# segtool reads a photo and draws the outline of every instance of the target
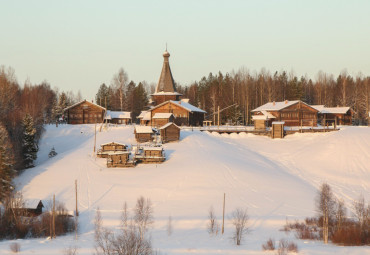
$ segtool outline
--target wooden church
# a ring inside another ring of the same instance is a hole
[[[150,120],[147,124],[152,126],[156,125],[156,116],[161,113],[166,113],[173,114],[174,119],[172,121],[168,117],[168,122],[173,122],[180,126],[182,125],[191,126],[199,126],[203,124],[204,117],[206,112],[203,110],[190,104],[187,99],[179,99],[183,95],[176,91],[175,83],[174,81],[169,63],[169,59],[170,55],[167,49],[163,54],[164,60],[159,80],[155,91],[152,95],[152,107],[146,112],[150,116]],[[161,125],[167,124],[161,120]]]

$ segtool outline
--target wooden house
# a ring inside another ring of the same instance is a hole
[[[265,129],[269,126],[271,126],[272,120],[274,120],[276,117],[270,113],[264,110],[263,110],[259,113],[261,114],[253,115],[252,117],[253,123],[254,121],[254,126],[255,130],[267,130]]]
[[[270,102],[257,108],[252,110],[253,116],[265,116],[266,120],[269,125],[272,124],[272,121],[284,121],[286,126],[317,126],[317,118],[318,110],[307,104],[299,100],[291,101],[286,100],[282,102]]]
[[[103,121],[105,112],[105,108],[88,101],[84,100],[80,102],[68,107],[64,109],[64,115],[67,120],[68,125],[69,124],[81,124],[102,123]]]
[[[321,124],[321,125],[325,126],[329,124],[340,125],[352,125],[352,117],[354,113],[354,111],[349,107],[326,107],[323,105],[313,105],[312,107],[318,110],[318,120]]]
[[[161,139],[163,143],[174,141],[178,141],[180,138],[180,129],[177,125],[172,122],[169,122],[158,129],[160,133]]]
[[[156,113],[152,118],[152,126],[157,127],[163,126],[164,125],[170,122],[174,122],[175,117],[174,117],[173,113]]]
[[[152,127],[148,126],[135,126],[135,128],[134,132],[136,141],[140,143],[153,141],[153,137],[155,133]]]
[[[97,157],[103,158],[107,158],[109,153],[119,151],[127,151],[127,145],[113,142],[109,143],[101,144],[101,149],[99,149],[97,153]]]
[[[143,147],[139,149],[135,156],[136,160],[141,163],[160,163],[164,161],[165,161],[165,156],[164,151],[162,147]]]
[[[108,123],[119,124],[126,124],[126,125],[131,123],[131,112],[117,111],[113,111],[107,110],[107,115],[106,113],[105,119]]]
[[[117,151],[113,152],[109,152],[109,153],[107,156],[107,167],[134,167],[136,163],[136,161],[134,160],[130,160],[130,152],[126,151]]]
[[[151,117],[151,116],[150,112],[146,111],[141,111],[140,115],[136,118],[139,119],[140,123],[140,125],[150,125]]]
[[[149,110],[151,114],[151,119],[158,113],[171,113],[175,116],[174,123],[179,126],[183,125],[188,126],[200,126],[203,124],[204,118],[206,112],[190,104],[185,101],[179,100],[181,101],[167,101],[161,104],[160,104]]]
[[[273,123],[272,121],[271,136],[273,138],[284,138],[284,126],[285,122],[283,121],[274,121]]]
[[[44,206],[41,200],[28,200],[26,204],[27,204],[27,207],[21,208],[11,208],[11,209],[15,215],[20,216],[30,217],[34,217],[42,214],[42,208],[44,208]]]

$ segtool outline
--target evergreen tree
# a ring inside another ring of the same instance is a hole
[[[104,83],[100,85],[98,92],[95,97],[96,103],[97,104],[103,107],[106,107],[105,103],[107,103],[107,109],[111,109],[110,98],[110,94],[111,94],[108,87],[107,87],[105,83]]]
[[[29,168],[34,167],[34,163],[33,162],[37,157],[38,147],[35,135],[36,135],[36,129],[35,129],[32,117],[28,114],[27,113],[25,117],[23,120],[23,138],[22,142],[23,142],[22,146],[23,158],[24,167]]]
[[[13,155],[11,147],[11,143],[8,136],[8,133],[4,127],[0,124],[0,202],[13,188],[11,181],[14,176],[15,172],[13,168]]]

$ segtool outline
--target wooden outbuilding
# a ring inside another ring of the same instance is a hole
[[[112,111],[108,110],[106,116],[105,115],[105,119],[108,123],[119,124],[126,124],[126,125],[131,123],[131,112],[119,111]]]
[[[141,111],[140,115],[136,118],[139,119],[140,123],[140,125],[150,125],[151,117],[151,113],[147,111]]]
[[[169,122],[158,129],[160,133],[161,139],[163,143],[174,141],[178,141],[180,138],[180,129],[177,125],[172,122]]]
[[[41,200],[29,200],[26,202],[26,206],[28,207],[20,208],[11,208],[11,209],[15,215],[19,216],[32,217],[38,216],[42,214],[42,208],[44,208],[44,206]]]
[[[97,153],[97,157],[103,158],[107,158],[109,153],[119,151],[127,151],[127,145],[113,142],[109,143],[101,144],[101,149],[99,149]]]
[[[317,118],[318,110],[300,100],[292,101],[286,100],[282,102],[270,102],[257,108],[252,110],[253,116],[263,116],[267,114],[272,116],[266,118],[269,125],[273,121],[284,121],[286,126],[317,126]]]
[[[115,152],[110,152],[107,156],[107,167],[134,167],[136,162],[135,161],[135,160],[130,159],[130,152],[126,151],[117,151]]]
[[[323,105],[315,105],[311,106],[313,107],[319,111],[318,114],[318,119],[320,123],[324,126],[333,124],[336,125],[352,125],[352,116],[354,115],[354,111],[349,107],[326,107]]]
[[[135,157],[136,160],[141,163],[160,163],[165,161],[165,155],[164,151],[162,147],[141,147]]]
[[[101,123],[103,122],[104,116],[106,110],[105,108],[91,102],[89,102],[85,100],[68,107],[64,109],[64,115],[67,120],[68,125],[69,124],[82,124]]]
[[[174,122],[175,117],[174,116],[172,113],[156,113],[152,118],[152,126],[156,127],[160,127],[170,122]]]
[[[272,121],[271,136],[273,138],[284,138],[284,126],[285,122],[283,121],[274,121],[273,123]]]
[[[153,140],[153,137],[155,133],[152,127],[148,126],[135,126],[135,128],[134,132],[136,141],[140,143],[147,142],[149,142]]]

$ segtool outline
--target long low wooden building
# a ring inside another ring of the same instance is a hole
[[[312,105],[312,107],[313,107],[319,111],[318,114],[318,120],[321,124],[322,125],[326,126],[327,124],[348,125],[352,125],[352,117],[354,113],[354,111],[349,107],[326,107],[323,105]]]
[[[271,125],[272,121],[284,121],[286,126],[317,126],[318,110],[300,100],[292,101],[286,100],[282,102],[270,102],[257,108],[251,111],[254,115],[253,114],[252,118],[259,119],[254,116],[265,116],[268,124]]]
[[[68,124],[83,124],[102,123],[103,121],[106,109],[105,108],[91,102],[84,100],[82,101],[77,103],[64,109],[64,114]]]

